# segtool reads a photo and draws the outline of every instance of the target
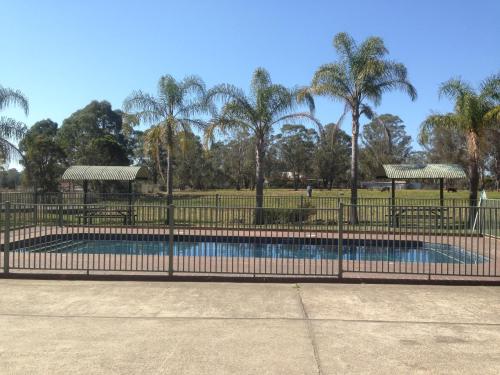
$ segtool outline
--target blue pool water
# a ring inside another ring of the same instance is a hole
[[[337,245],[288,244],[284,243],[262,244],[223,242],[174,242],[174,256],[196,256],[245,257],[289,259],[338,259]],[[346,243],[343,247],[343,259],[348,260],[436,263],[462,263],[473,264],[485,262],[487,258],[452,245],[442,244],[400,242],[399,247],[376,245],[360,245],[353,243]],[[168,255],[168,242],[158,241],[68,241],[52,245],[50,251],[101,254],[156,255]],[[42,251],[41,250],[29,249],[33,251]]]

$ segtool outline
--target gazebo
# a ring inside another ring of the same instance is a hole
[[[430,179],[439,180],[440,192],[439,198],[440,200],[440,206],[444,206],[444,179],[464,179],[467,177],[461,166],[454,164],[384,164],[383,167],[385,174],[385,178],[391,179],[391,193],[392,205],[395,206],[395,184],[396,180],[423,179]]]
[[[148,179],[149,175],[147,168],[138,166],[90,166],[80,165],[78,166],[71,166],[65,171],[61,179],[67,181],[82,181],[83,185],[83,197],[84,211],[87,210],[85,206],[88,202],[88,181],[128,181],[128,222],[131,223],[132,219],[132,211],[133,181],[138,180],[144,180]],[[86,220],[86,216],[84,212],[84,222]]]

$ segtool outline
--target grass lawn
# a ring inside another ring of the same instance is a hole
[[[243,189],[239,191],[235,189],[219,189],[217,190],[191,191],[175,191],[174,195],[213,195],[217,194],[221,195],[240,196],[255,196],[255,190]],[[439,199],[439,189],[433,190],[396,190],[396,198],[423,199]],[[350,197],[350,189],[337,189],[327,190],[313,189],[313,197]],[[267,196],[303,196],[307,194],[304,188],[296,191],[292,189],[266,189],[264,194]],[[380,192],[379,190],[359,189],[358,196],[364,198],[390,198],[390,192]],[[460,190],[455,193],[449,193],[445,191],[444,195],[445,199],[468,199],[468,190]],[[493,198],[500,199],[500,192],[496,191],[487,191],[488,198]]]

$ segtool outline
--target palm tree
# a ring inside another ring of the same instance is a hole
[[[22,138],[26,132],[26,128],[25,124],[8,117],[2,116],[0,119],[0,152],[4,162],[10,161],[12,157],[17,156],[23,157],[20,151],[9,139],[16,141]],[[0,86],[0,111],[12,105],[18,105],[24,112],[26,116],[29,111],[29,106],[27,98],[19,91]]]
[[[206,91],[204,82],[198,76],[189,76],[179,81],[168,74],[160,78],[158,85],[158,97],[139,91],[134,91],[124,102],[124,111],[136,111],[135,115],[141,121],[151,124],[156,128],[151,133],[151,148],[158,151],[158,136],[162,137],[165,145],[167,157],[167,203],[172,205],[173,199],[173,167],[172,162],[175,134],[181,131],[189,131],[192,126],[203,128],[204,121],[192,117],[205,111],[205,95]]]
[[[445,114],[433,114],[427,117],[421,126],[420,135],[421,140],[427,139],[433,128],[440,128],[457,129],[464,133],[467,141],[467,148],[470,185],[469,203],[472,208],[476,205],[479,185],[480,145],[486,129],[500,126],[500,73],[489,77],[482,82],[476,92],[468,83],[458,79],[451,79],[443,83],[439,89],[439,97],[444,96],[454,101],[454,112]]]
[[[163,149],[164,141],[166,137],[165,126],[157,125],[153,126],[144,133],[144,152],[151,160],[153,167],[156,171],[155,171],[161,179],[163,183],[166,183],[166,179],[164,175],[161,161],[161,157]]]
[[[358,140],[360,129],[359,117],[364,116],[371,120],[373,112],[368,103],[380,104],[383,93],[394,90],[401,90],[408,94],[413,101],[417,96],[416,90],[408,80],[406,67],[402,64],[386,59],[388,52],[382,39],[377,37],[369,37],[362,43],[358,45],[351,36],[346,33],[339,33],[334,37],[333,44],[339,56],[339,60],[333,63],[322,65],[315,73],[310,87],[303,91],[315,95],[325,96],[343,103],[345,107],[344,114],[350,111],[352,118],[352,134],[351,173],[351,212],[350,219],[353,224],[357,223],[357,209],[356,211],[358,180]]]
[[[303,95],[300,101],[306,101],[309,106],[309,112],[293,112],[299,102],[298,97],[299,89],[290,89],[278,84],[274,84],[271,80],[270,74],[264,68],[256,68],[251,81],[249,96],[242,90],[232,85],[222,84],[214,87],[207,93],[207,100],[222,100],[223,104],[219,114],[215,115],[204,133],[207,140],[212,139],[216,130],[226,134],[230,131],[239,129],[247,132],[255,138],[256,186],[256,223],[262,223],[262,214],[264,186],[264,165],[268,141],[274,126],[287,120],[303,118],[309,119],[319,125],[318,121],[313,118],[314,103],[310,95]]]

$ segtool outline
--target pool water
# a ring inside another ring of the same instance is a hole
[[[248,257],[286,259],[304,259],[325,260],[338,258],[337,244],[332,245],[306,244],[264,244],[221,242],[174,242],[174,256],[191,256]],[[346,243],[343,247],[343,259],[350,260],[402,262],[437,263],[458,263],[475,264],[484,262],[488,259],[480,255],[466,251],[458,247],[446,244],[418,243],[402,242],[398,247],[374,245],[360,245],[352,243]],[[52,245],[49,251],[98,254],[156,255],[168,255],[168,242],[158,241],[67,241]],[[42,251],[40,250],[31,249],[31,251]]]

